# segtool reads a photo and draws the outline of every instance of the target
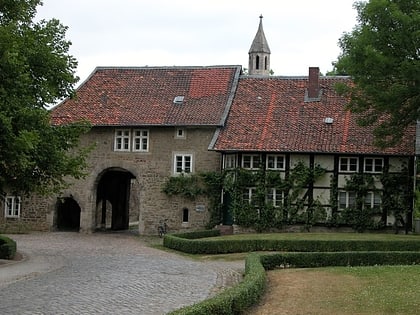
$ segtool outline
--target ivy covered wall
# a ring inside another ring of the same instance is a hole
[[[222,223],[229,224],[233,223],[245,227],[249,227],[259,231],[267,231],[273,229],[281,229],[286,226],[298,224],[309,230],[315,225],[334,227],[347,226],[359,231],[389,227],[408,230],[411,226],[413,176],[414,168],[412,159],[403,157],[380,157],[325,155],[307,154],[309,155],[244,153],[224,156],[223,171],[195,175],[183,178],[169,179],[164,191],[168,194],[178,194],[188,198],[204,194],[211,200],[209,228]]]

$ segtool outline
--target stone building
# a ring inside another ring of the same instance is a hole
[[[347,179],[354,174],[368,174],[373,176],[376,185],[365,196],[365,207],[379,208],[377,214],[386,225],[393,224],[396,220],[381,207],[387,189],[380,179],[383,174],[406,174],[413,177],[415,149],[415,128],[408,128],[402,142],[392,148],[380,149],[374,146],[373,127],[361,127],[356,124],[357,116],[346,110],[348,100],[336,94],[334,87],[335,83],[351,83],[349,77],[321,77],[317,67],[309,68],[309,76],[295,77],[270,76],[270,51],[260,16],[260,23],[250,49],[248,74],[244,75],[240,66],[177,67],[98,67],[77,90],[75,98],[66,100],[51,111],[52,123],[58,125],[83,120],[89,120],[93,129],[81,139],[81,146],[95,145],[89,159],[88,175],[82,180],[70,180],[72,185],[59,196],[43,197],[35,196],[25,197],[8,195],[3,203],[4,216],[0,216],[0,229],[16,228],[44,230],[51,229],[70,229],[88,232],[106,228],[117,230],[137,226],[141,234],[156,234],[159,221],[166,220],[170,230],[196,229],[205,227],[209,219],[209,201],[204,196],[193,201],[162,193],[163,184],[172,176],[209,171],[236,169],[275,171],[285,180],[297,164],[302,163],[310,169],[320,166],[327,172],[301,192],[305,208],[311,208],[315,202],[324,208],[330,218],[353,204],[356,195],[345,189]],[[267,186],[267,201],[279,207],[287,201],[289,191]],[[224,205],[223,224],[232,224],[234,220],[229,205],[230,196],[222,192]],[[251,182],[242,193],[242,202],[251,202],[256,189]],[[413,182],[407,182],[405,188],[411,189]]]

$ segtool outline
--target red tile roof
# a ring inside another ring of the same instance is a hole
[[[211,126],[222,125],[229,109],[241,68],[240,66],[213,66],[211,67],[155,67],[127,68],[123,67],[109,68],[96,68],[89,78],[77,89],[75,98],[66,100],[51,111],[52,124],[64,124],[84,120],[90,121],[93,126],[177,125],[192,126],[202,125]],[[181,105],[173,104],[175,96],[185,96],[184,101]]]
[[[415,128],[407,130],[405,139],[393,148],[379,149],[374,144],[373,127],[360,127],[356,122],[356,116],[345,109],[348,100],[336,94],[334,87],[336,82],[351,83],[348,77],[321,77],[319,81],[322,91],[322,95],[319,101],[305,102],[305,93],[308,83],[307,77],[270,77],[260,78],[242,76],[239,81],[237,91],[225,127],[221,131],[212,149],[219,151],[254,151],[277,152],[306,152],[329,153],[341,152],[347,154],[377,154],[414,155]],[[332,118],[333,122],[329,124],[325,122],[325,118]]]

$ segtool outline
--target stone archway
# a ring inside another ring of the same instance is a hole
[[[67,197],[65,198],[61,198],[57,200],[57,218],[56,225],[58,230],[67,231],[79,231],[80,227],[80,217],[81,209],[78,203],[71,197]]]
[[[102,229],[124,230],[129,228],[129,205],[131,185],[131,180],[135,178],[133,174],[126,170],[118,168],[112,168],[104,171],[100,176],[97,188],[97,197],[96,202],[97,206],[96,221],[96,226]]]

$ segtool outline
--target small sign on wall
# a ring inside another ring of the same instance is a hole
[[[205,205],[199,204],[201,205],[196,205],[196,212],[204,212],[205,210]]]

